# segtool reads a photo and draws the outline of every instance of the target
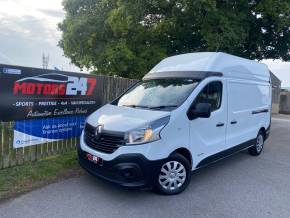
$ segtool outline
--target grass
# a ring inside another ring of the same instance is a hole
[[[0,201],[20,194],[43,186],[56,181],[66,178],[75,177],[80,175],[84,172],[79,168],[77,160],[76,152],[70,152],[70,153],[59,155],[49,157],[45,159],[39,161],[1,170],[0,171]]]

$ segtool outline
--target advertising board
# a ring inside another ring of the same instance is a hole
[[[75,137],[79,137],[82,131],[86,117],[101,106],[102,102],[102,81],[97,79],[99,77],[93,75],[60,71],[7,65],[0,65],[0,121],[5,122],[14,121],[14,132],[13,147],[16,148],[35,145],[59,140],[63,140]]]
[[[14,66],[4,65],[0,65],[0,120],[5,122],[9,121],[56,117],[79,115],[87,115],[93,112],[101,105],[102,94],[101,86],[98,84],[97,77],[92,75],[59,71]]]

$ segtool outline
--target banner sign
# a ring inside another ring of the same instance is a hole
[[[74,137],[79,137],[84,127],[86,116],[69,116],[67,117],[50,118],[33,120],[17,121],[14,124],[14,136],[13,147],[16,148],[24,147],[39,144],[61,140],[68,139]]]
[[[0,65],[0,121],[8,121],[42,118],[81,115],[87,115],[91,113],[101,106],[102,100],[102,86],[98,84],[97,77],[92,75],[59,71],[5,65]]]

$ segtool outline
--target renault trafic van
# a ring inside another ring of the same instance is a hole
[[[125,187],[152,187],[162,193],[170,195],[182,192],[190,182],[191,172],[247,148],[251,155],[257,156],[262,152],[265,141],[270,134],[271,114],[271,83],[269,70],[266,65],[224,53],[207,52],[205,53],[194,53],[175,56],[164,59],[147,74],[141,81],[134,85],[114,101],[103,106],[88,117],[78,148],[79,162],[82,167],[92,174],[96,176]]]

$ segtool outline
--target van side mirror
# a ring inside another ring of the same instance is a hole
[[[194,108],[190,108],[190,109],[187,114],[188,118],[191,120],[198,118],[209,118],[211,114],[211,104],[207,103],[198,103]]]

